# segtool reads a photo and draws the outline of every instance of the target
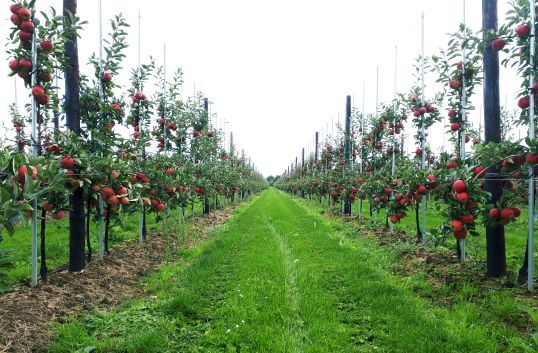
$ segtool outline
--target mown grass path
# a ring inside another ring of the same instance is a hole
[[[59,339],[51,345],[51,351],[64,352],[92,347],[101,352],[493,352],[510,351],[510,347],[502,346],[470,318],[462,314],[457,316],[445,309],[434,306],[420,298],[389,274],[388,265],[394,255],[375,244],[354,241],[346,235],[344,226],[327,220],[283,193],[270,189],[244,208],[231,221],[212,235],[212,239],[184,252],[182,261],[169,265],[147,280],[147,289],[154,296],[150,299],[140,300],[108,313],[97,313],[59,327]]]

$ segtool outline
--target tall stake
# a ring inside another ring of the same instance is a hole
[[[464,162],[466,158],[465,145],[466,144],[465,137],[465,131],[464,126],[467,119],[467,115],[466,108],[467,104],[465,71],[466,59],[465,40],[466,42],[466,0],[463,0],[463,16],[464,38],[462,52],[462,94],[461,101],[462,125],[461,129],[459,133],[460,139],[460,157],[462,162]],[[465,239],[457,239],[460,243],[460,259],[462,262],[465,261]]]
[[[528,200],[528,208],[529,212],[528,219],[528,269],[528,287],[529,291],[533,291],[534,287],[534,235],[535,201],[535,187],[534,170],[533,166],[529,166],[529,173]],[[532,84],[535,80],[534,65],[535,61],[536,27],[536,7],[535,0],[531,0],[530,3],[531,31],[530,44],[530,59],[531,65],[529,75],[529,82]],[[534,92],[530,89],[529,96],[530,103],[529,108],[529,127],[528,136],[530,140],[535,140],[535,105]]]
[[[394,90],[393,95],[394,93],[393,104],[393,123],[392,121],[393,126],[392,145],[392,152],[391,171],[391,175],[394,179],[395,171],[395,164],[396,154],[395,150],[396,146],[396,126],[397,104],[397,84],[398,52],[398,48],[399,47],[395,46],[395,59],[394,82]],[[390,221],[390,230],[392,231],[394,228],[394,224]]]
[[[102,11],[102,0],[99,0],[98,6],[99,26],[99,78],[99,93],[100,101],[103,102],[104,98],[104,91],[103,87],[102,78],[104,73],[103,64],[103,34]],[[99,196],[99,254],[99,259],[103,259],[104,255],[104,219],[103,215],[104,209],[104,204],[101,193]]]
[[[379,67],[377,67],[376,70],[376,102],[375,109],[376,119],[379,115]],[[374,209],[373,216],[373,223],[374,225],[377,224],[377,209]],[[378,153],[374,154],[374,155],[377,160],[377,154]]]
[[[32,223],[31,225],[32,229],[31,252],[31,284],[34,288],[37,284],[37,274],[38,270],[37,257],[38,248],[37,239],[37,227],[38,221],[37,219],[38,201],[36,196],[32,202],[33,211],[32,212]],[[37,132],[37,108],[38,110],[36,99],[32,96],[31,107],[31,133],[32,153],[32,157],[37,157],[39,148]],[[32,37],[32,68],[37,68],[37,53],[36,34],[34,30]],[[31,83],[32,87],[36,85],[37,81],[37,70],[33,70],[31,77]]]
[[[379,67],[376,67],[376,105],[375,107],[376,117],[379,113]]]
[[[421,99],[422,105],[425,105],[425,65],[424,50],[425,42],[424,37],[425,33],[424,24],[424,12],[422,12],[421,17],[421,77]],[[426,144],[425,127],[423,124],[421,127],[421,133],[422,137],[421,144],[421,148],[422,152],[421,157],[421,168],[422,170],[426,169]],[[422,197],[422,242],[425,242],[426,236],[426,211],[427,207],[426,202],[426,197]]]
[[[167,139],[167,132],[166,111],[166,101],[167,93],[166,88],[167,84],[166,69],[166,44],[164,44],[163,49],[163,74],[164,78],[163,87],[163,107],[162,105],[163,118],[165,121],[163,128],[163,132],[164,146],[163,150],[166,155],[168,142]]]
[[[80,81],[78,51],[77,38],[77,32],[73,30],[71,35],[65,43],[64,47],[66,64],[65,69],[65,110],[67,126],[69,130],[78,135],[82,134],[80,116]],[[69,258],[69,271],[74,272],[81,271],[85,266],[85,234],[84,230],[85,220],[83,189],[78,186],[70,197],[70,203],[71,209],[69,217],[70,229],[69,245],[70,249]],[[76,15],[77,11],[77,0],[63,0],[63,15],[67,17]]]
[[[393,110],[394,114],[393,123],[393,130],[394,132],[392,136],[393,143],[392,150],[392,155],[391,174],[394,178],[395,172],[395,152],[396,132],[395,134],[396,127],[397,101],[397,74],[398,52],[398,48],[396,45],[395,50],[395,60],[394,83],[394,91]]]
[[[483,58],[484,82],[483,90],[484,94],[484,113],[485,143],[491,142],[496,143],[501,143],[501,123],[499,89],[499,61],[498,52],[493,49],[491,45],[487,45],[484,50]],[[493,227],[486,226],[487,273],[489,276],[500,277],[506,273],[506,257],[504,225],[498,225]],[[499,174],[499,170],[496,166],[492,166],[487,169],[485,185],[487,191],[491,193],[491,198],[488,203],[494,204],[502,197],[503,183]],[[497,0],[482,0],[482,25],[484,36],[489,31],[497,32]]]
[[[141,203],[139,211],[139,242],[141,243],[144,241],[146,233],[145,226],[145,211],[143,203]],[[142,71],[141,66],[141,12],[139,8],[138,15],[138,72],[141,78]],[[139,117],[138,126],[140,136],[142,136],[143,130],[143,124],[142,120],[140,116],[140,103],[138,103],[139,112],[138,117]],[[145,159],[145,147],[143,142],[139,142],[141,146],[141,158],[143,162]],[[142,92],[142,85],[140,82],[140,87],[137,88]]]
[[[359,171],[362,178],[363,168],[363,162],[364,164],[363,155],[364,152],[363,147],[364,128],[365,110],[365,81],[363,81],[363,89],[362,94],[363,92],[362,103],[362,109],[360,121],[360,156]],[[362,195],[362,188],[361,190],[361,194],[359,198],[359,219],[363,218],[362,217],[363,200]]]

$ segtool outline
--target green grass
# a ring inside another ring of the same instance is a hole
[[[520,217],[516,221],[505,226],[505,232],[507,265],[508,271],[517,272],[523,263],[525,255],[526,248],[528,224],[527,225],[528,211],[526,208],[522,208],[522,212]],[[486,262],[486,251],[485,228],[479,226],[477,229],[480,234],[479,237],[468,236],[466,239],[466,252],[478,261]],[[442,214],[434,206],[434,200],[428,202],[427,215],[427,226],[428,230],[439,226],[446,220]],[[409,234],[416,235],[416,224],[414,211],[410,211],[401,221],[394,226],[394,230],[402,230]],[[372,221],[369,212],[369,204],[366,200],[363,204],[363,209],[362,216],[365,222]],[[456,246],[456,240],[451,236],[441,247],[455,250]],[[376,217],[377,224],[381,226],[385,225],[385,220],[386,214],[383,208]],[[536,235],[534,239],[535,258],[538,257],[538,222],[535,222],[535,229]],[[357,200],[353,205],[353,215],[358,216],[359,205]],[[538,261],[535,261],[535,273],[538,273]],[[322,205],[327,206],[327,200],[323,199]],[[336,210],[336,206],[331,206],[331,210]],[[422,222],[420,219],[420,225],[422,228]]]
[[[12,237],[5,235],[4,241],[0,242],[0,249],[9,249],[13,250],[12,256],[14,263],[12,267],[2,271],[8,276],[4,282],[7,287],[15,282],[28,279],[31,273],[31,229],[30,225],[20,224],[16,229],[15,233]],[[67,264],[69,253],[69,222],[67,217],[61,221],[47,220],[46,237],[46,246],[47,266],[49,270],[54,269]],[[133,215],[119,214],[119,223],[111,222],[110,237],[110,246],[112,247],[124,241],[134,239],[138,239],[139,233],[139,216],[137,211]],[[91,238],[91,244],[94,256],[98,255],[98,223],[92,221],[90,230]],[[154,214],[148,214],[147,219],[147,228],[149,233],[161,228],[163,225],[156,223]],[[202,202],[196,202],[195,209],[196,214],[201,214]],[[179,209],[171,212],[171,218],[176,218],[180,216]],[[190,206],[186,210],[186,216],[190,215]],[[38,261],[40,261],[39,250],[38,252]],[[39,237],[39,225],[38,227],[38,239]]]
[[[58,338],[49,346],[50,352],[96,351],[105,352],[535,352],[538,346],[531,338],[524,338],[496,317],[518,313],[517,303],[507,296],[500,296],[486,308],[470,302],[448,308],[434,305],[429,299],[416,295],[414,287],[419,285],[426,289],[429,282],[419,275],[411,279],[405,279],[389,274],[398,257],[394,251],[366,239],[356,239],[352,225],[344,225],[321,216],[319,207],[296,200],[273,189],[269,189],[250,204],[242,206],[230,222],[214,232],[209,240],[182,252],[182,260],[164,267],[145,281],[150,297],[133,301],[111,311],[94,313],[57,326]],[[461,295],[472,296],[474,289],[470,288]]]

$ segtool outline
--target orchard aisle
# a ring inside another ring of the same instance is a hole
[[[397,279],[390,276],[385,268],[390,255],[376,245],[358,247],[356,242],[345,236],[345,226],[324,219],[307,206],[274,189],[269,189],[251,203],[243,206],[229,223],[211,235],[211,239],[183,253],[181,261],[166,267],[147,280],[147,288],[152,296],[108,313],[99,313],[60,327],[58,341],[50,346],[52,352],[64,352],[93,347],[98,351],[157,352],[451,352],[496,352],[498,348],[481,328],[450,316],[446,310],[432,307],[400,284]]]

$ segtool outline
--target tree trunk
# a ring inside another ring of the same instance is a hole
[[[210,203],[208,198],[204,198],[204,207],[203,214],[209,214],[210,212]]]

